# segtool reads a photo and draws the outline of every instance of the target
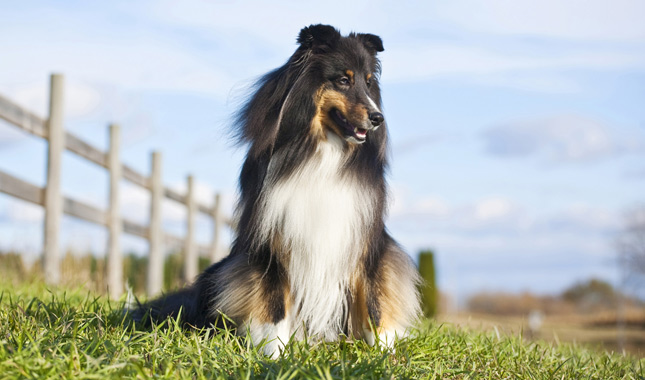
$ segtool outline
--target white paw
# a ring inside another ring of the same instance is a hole
[[[277,324],[268,323],[260,324],[255,323],[252,321],[246,324],[248,332],[254,345],[257,346],[264,342],[263,351],[264,354],[274,359],[278,358],[286,345],[289,341],[290,337],[290,325],[287,317]]]
[[[388,350],[393,350],[394,344],[397,339],[405,337],[407,335],[403,332],[400,332],[395,329],[390,329],[384,330],[376,334],[370,329],[364,327],[363,333],[363,337],[366,342],[371,346],[372,346],[378,343],[380,347],[390,349]]]
[[[274,339],[266,342],[263,348],[263,350],[264,354],[272,359],[278,359],[281,353],[284,349],[284,342],[277,338]]]

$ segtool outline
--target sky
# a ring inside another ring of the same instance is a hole
[[[383,106],[391,141],[389,181],[391,192],[387,228],[414,259],[422,248],[436,252],[439,288],[461,302],[477,291],[557,293],[576,282],[593,277],[619,283],[614,240],[623,225],[625,212],[645,201],[645,41],[645,2],[585,0],[405,2],[213,1],[86,1],[0,1],[0,93],[46,118],[49,74],[64,73],[66,82],[65,129],[102,149],[107,149],[108,125],[117,122],[122,128],[122,161],[143,173],[149,173],[151,151],[162,151],[164,184],[183,192],[188,174],[196,176],[198,199],[210,204],[216,191],[223,194],[225,208],[230,214],[236,198],[236,180],[245,150],[234,145],[229,133],[232,116],[249,93],[249,87],[260,75],[283,64],[296,48],[295,38],[302,27],[315,23],[334,24],[344,35],[352,31],[379,34],[386,50],[381,54]],[[0,249],[16,249],[32,261],[42,249],[42,209],[0,193]],[[46,144],[0,120],[0,170],[43,187],[46,174]],[[103,208],[107,205],[108,173],[66,152],[63,158],[63,194]],[[104,255],[107,236],[103,228],[64,216],[61,248]],[[146,224],[148,216],[147,193],[124,181],[122,216]],[[168,201],[164,206],[164,227],[178,235],[185,230],[185,211]],[[130,236],[124,240],[124,250],[146,253],[146,241]],[[210,221],[200,216],[197,238],[203,243],[209,242]]]

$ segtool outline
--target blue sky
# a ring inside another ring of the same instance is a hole
[[[556,292],[578,280],[594,276],[617,282],[612,241],[627,209],[645,200],[645,57],[645,3],[638,1],[543,1],[357,2],[212,2],[192,1],[89,2],[73,1],[0,2],[0,93],[46,117],[48,74],[62,71],[67,81],[66,129],[105,149],[109,122],[118,122],[123,127],[123,161],[147,173],[152,149],[164,153],[164,183],[182,191],[187,173],[196,175],[200,200],[211,203],[213,190],[222,192],[229,211],[235,200],[236,178],[244,151],[234,148],[227,134],[229,122],[254,78],[282,64],[294,50],[298,30],[312,23],[330,23],[345,33],[352,31],[380,34],[384,42],[382,85],[385,115],[391,133],[391,203],[388,227],[412,256],[425,246],[437,251],[440,287],[460,299],[478,290]],[[0,121],[0,169],[42,186],[45,178],[45,144]],[[0,194],[0,249],[20,249],[32,258],[40,251],[42,210]],[[105,208],[107,201],[107,173],[67,153],[64,157],[63,188],[65,194]],[[102,254],[106,237],[103,229],[65,217],[62,247]],[[143,222],[147,220],[146,193],[124,183],[124,216]],[[169,202],[166,206],[166,229],[178,233],[183,230],[183,211]],[[144,253],[147,245],[137,238],[127,238],[126,247]],[[211,226],[202,218],[198,238],[206,243]]]

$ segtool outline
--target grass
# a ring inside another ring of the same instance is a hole
[[[499,336],[495,334],[463,330],[426,321],[410,339],[397,342],[394,352],[366,345],[363,341],[327,343],[291,343],[283,356],[276,360],[266,358],[243,337],[237,337],[226,331],[216,334],[212,331],[184,331],[175,323],[149,330],[137,330],[121,311],[121,305],[80,290],[50,290],[39,284],[16,287],[0,284],[0,378],[85,378],[90,379],[121,378],[173,378],[298,379],[303,378],[328,379],[345,378],[370,379],[645,379],[644,361],[628,356],[594,351],[573,345],[523,341],[520,336]]]

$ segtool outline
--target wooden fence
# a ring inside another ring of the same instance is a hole
[[[194,178],[188,175],[186,194],[181,194],[162,185],[162,156],[160,152],[153,152],[151,172],[149,178],[119,161],[120,141],[120,127],[115,124],[110,125],[109,151],[105,153],[64,130],[64,76],[54,73],[51,77],[49,115],[46,120],[23,108],[10,100],[0,96],[0,118],[48,142],[47,178],[45,188],[40,187],[0,171],[0,192],[45,207],[43,261],[45,280],[51,284],[58,284],[60,280],[60,262],[61,258],[59,239],[61,217],[63,213],[93,223],[108,227],[107,254],[107,280],[109,296],[117,299],[123,292],[123,266],[120,240],[123,232],[149,240],[148,274],[146,290],[149,296],[161,293],[163,281],[164,246],[168,244],[184,244],[184,279],[190,281],[197,275],[199,253],[207,255],[213,263],[227,254],[218,248],[220,231],[224,224],[231,226],[231,220],[223,216],[220,210],[220,194],[215,195],[213,208],[196,202],[194,192]],[[62,154],[65,149],[108,170],[109,174],[109,203],[107,212],[93,206],[64,196],[61,191],[61,169]],[[120,217],[120,183],[122,178],[150,192],[150,221],[148,227]],[[162,201],[166,197],[187,207],[187,223],[186,236],[182,238],[165,233],[162,229]],[[195,218],[198,211],[212,218],[214,227],[210,246],[198,246],[194,240]]]

